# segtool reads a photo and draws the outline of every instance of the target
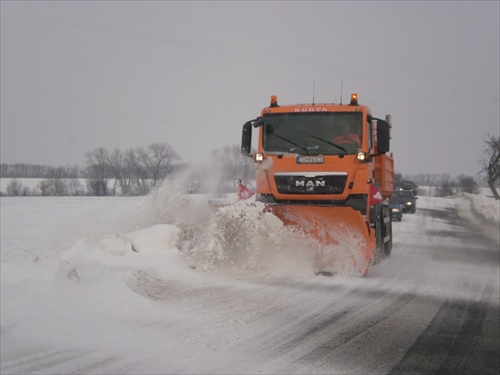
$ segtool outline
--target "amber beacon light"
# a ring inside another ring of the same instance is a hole
[[[351,98],[350,105],[358,105],[358,95],[356,93],[352,93],[354,94],[351,94]]]

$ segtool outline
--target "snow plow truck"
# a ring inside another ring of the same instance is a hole
[[[244,155],[252,157],[257,165],[255,201],[264,203],[265,210],[277,216],[285,225],[294,227],[316,240],[320,246],[333,246],[342,251],[344,241],[350,239],[350,251],[354,264],[362,275],[366,275],[370,266],[391,254],[392,244],[392,226],[388,198],[392,196],[394,179],[394,159],[390,151],[391,115],[381,119],[373,117],[369,107],[359,104],[357,94],[352,94],[349,104],[307,104],[279,105],[276,95],[271,96],[270,105],[262,110],[260,116],[243,124],[241,150]],[[317,272],[327,271],[329,264],[319,264]],[[252,138],[258,139],[256,150],[252,150]],[[258,130],[258,136],[252,137],[252,129]],[[353,250],[352,238],[356,239]]]

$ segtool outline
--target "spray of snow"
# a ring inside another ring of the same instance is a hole
[[[279,273],[294,275],[309,275],[319,271],[348,276],[358,276],[364,272],[356,265],[363,264],[359,252],[359,247],[364,239],[362,235],[340,228],[328,228],[332,237],[342,235],[338,245],[325,244],[296,228],[283,225],[280,219],[265,210],[263,204],[255,201],[254,197],[242,202],[237,202],[235,193],[219,199],[223,203],[216,212],[210,210],[208,202],[212,199],[213,195],[195,195],[187,194],[189,175],[185,179],[177,178],[175,182],[168,180],[158,189],[144,199],[134,218],[127,218],[128,225],[124,226],[125,232],[119,233],[107,233],[92,240],[98,243],[91,246],[87,237],[87,247],[83,251],[81,243],[76,245],[66,255],[66,259],[70,253],[74,263],[78,254],[78,263],[83,255],[89,261],[104,257],[110,262],[120,263],[117,257],[145,259],[145,252],[151,253],[153,248],[157,256],[167,251],[176,250],[177,262],[182,261],[186,267],[207,272],[241,272],[245,271]],[[158,269],[160,263],[142,266]],[[141,264],[133,260],[135,265]]]
[[[186,184],[168,181],[144,200],[134,220],[134,230],[117,233],[107,233],[96,240],[85,239],[79,242],[63,255],[64,262],[61,266],[65,274],[73,281],[83,277],[81,273],[85,263],[114,268],[121,273],[125,273],[129,284],[142,285],[148,280],[172,279],[172,265],[176,266],[178,271],[184,274],[209,273],[260,273],[285,274],[291,276],[310,275],[317,271],[324,271],[342,276],[353,277],[360,276],[365,271],[358,266],[363,263],[359,250],[365,236],[355,231],[332,227],[327,229],[335,233],[328,235],[340,237],[338,245],[322,243],[296,228],[284,225],[279,218],[265,211],[264,205],[251,199],[243,202],[236,202],[235,194],[226,197],[231,204],[223,205],[214,213],[209,208],[210,195],[186,195]],[[491,199],[484,205],[485,197],[453,197],[463,207],[467,207],[463,200],[470,200],[473,210],[469,214],[488,222],[498,225],[498,215],[494,218],[495,210],[491,210]]]
[[[193,266],[205,270],[245,270],[262,271],[274,269],[282,271],[289,269],[298,270],[305,265],[311,272],[313,261],[312,252],[307,249],[308,241],[301,233],[291,228],[286,228],[278,218],[264,210],[264,205],[258,202],[249,204],[244,201],[219,207],[209,222],[203,239],[191,250],[190,261]]]

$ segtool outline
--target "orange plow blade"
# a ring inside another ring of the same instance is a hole
[[[348,261],[349,265],[363,275],[366,275],[375,253],[375,239],[370,234],[367,223],[360,212],[348,207],[312,206],[304,205],[286,205],[280,206],[268,205],[267,209],[283,221],[285,225],[295,227],[318,242],[318,253],[315,266],[319,272],[327,271],[338,268],[339,263]]]

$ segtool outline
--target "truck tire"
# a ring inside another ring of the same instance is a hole
[[[376,247],[373,264],[376,264],[380,263],[385,257],[385,250],[383,234],[383,230],[384,222],[383,218],[382,209],[376,221],[375,229],[376,237]]]
[[[389,257],[391,255],[393,243],[392,232],[392,222],[390,221],[385,225],[386,231],[385,236],[389,236],[389,240],[388,241],[384,243],[384,253],[385,257]]]

